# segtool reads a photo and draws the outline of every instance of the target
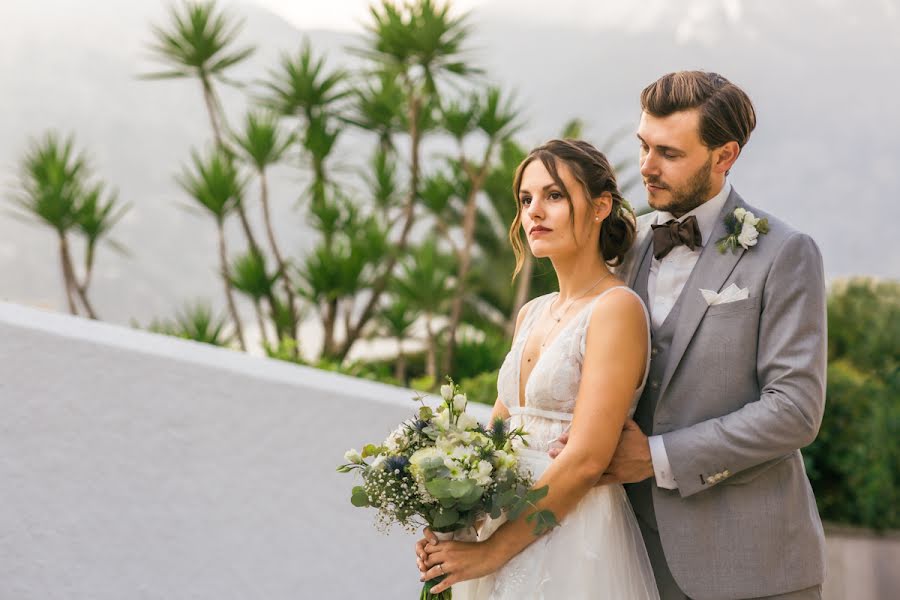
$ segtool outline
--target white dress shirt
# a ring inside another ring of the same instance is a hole
[[[703,247],[716,241],[709,239],[716,225],[716,221],[732,188],[727,179],[717,195],[676,220],[682,222],[689,216],[695,216],[701,234],[702,245],[693,250],[684,245],[675,247],[662,259],[651,258],[651,264],[647,287],[652,326],[655,331],[661,326],[679,297],[699,257]],[[674,478],[661,436],[650,436],[649,441],[652,461],[657,486],[668,489],[677,489],[677,483]],[[664,224],[675,218],[672,214],[658,210],[656,224]]]

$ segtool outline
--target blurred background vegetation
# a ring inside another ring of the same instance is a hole
[[[556,289],[556,279],[548,262],[527,256],[521,275],[511,282],[514,260],[507,233],[517,207],[511,193],[512,173],[528,151],[515,136],[523,121],[513,94],[490,84],[490,77],[470,62],[468,18],[433,0],[415,0],[405,4],[373,3],[366,34],[352,50],[360,63],[355,71],[328,68],[324,57],[306,42],[251,82],[235,81],[230,72],[256,50],[240,42],[241,19],[211,2],[183,2],[172,7],[167,22],[151,24],[148,31],[159,70],[141,75],[149,85],[164,85],[167,79],[193,79],[209,120],[209,145],[191,150],[191,158],[174,177],[191,209],[207,214],[218,235],[217,259],[226,314],[217,314],[209,302],[187,301],[175,317],[155,319],[147,329],[211,344],[253,351],[255,343],[271,357],[397,385],[432,391],[443,374],[452,375],[476,402],[494,403],[498,369],[509,347],[516,314],[525,301]],[[829,300],[829,356],[827,405],[821,434],[803,453],[822,515],[827,520],[882,529],[899,528],[897,480],[900,469],[900,342],[900,282],[860,280],[833,283]],[[110,234],[128,207],[90,167],[86,152],[77,148],[74,139],[52,131],[36,138],[22,162],[13,201],[18,216],[45,224],[55,232],[63,287],[71,313],[99,319],[89,295],[95,249],[100,242],[126,253]],[[272,203],[292,203],[317,235],[314,245],[302,257],[284,252],[270,217]],[[361,174],[332,169],[336,141],[351,128],[369,133],[368,164]],[[292,197],[269,197],[269,171],[276,165],[297,168],[309,181]],[[240,123],[228,124],[220,100],[221,85],[244,89],[251,107]],[[633,159],[613,157],[623,191],[633,190],[638,179]],[[377,340],[383,350],[377,357],[348,359],[354,345]],[[300,324],[317,320],[323,334],[318,348],[300,337]],[[560,137],[580,137],[582,126],[578,120],[560,124]],[[238,239],[227,239],[226,223],[239,222]],[[81,262],[71,255],[74,237],[85,250]],[[621,134],[599,142],[600,149],[614,148]]]

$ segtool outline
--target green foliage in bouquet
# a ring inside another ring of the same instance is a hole
[[[529,511],[526,520],[534,525],[534,535],[540,536],[559,524],[552,511],[539,509],[537,503],[547,495],[547,486],[534,490],[530,474],[520,469],[514,441],[527,445],[523,428],[509,429],[500,418],[487,429],[465,412],[468,397],[448,378],[449,384],[441,387],[441,403],[434,409],[426,404],[422,395],[416,398],[421,404],[416,416],[400,424],[381,445],[367,444],[360,453],[352,449],[345,454],[346,463],[338,467],[339,472],[359,471],[364,483],[353,488],[350,501],[354,506],[377,508],[379,525],[384,529],[396,523],[411,531],[425,525],[438,532],[452,532],[472,527],[478,519],[489,515],[497,519],[505,510],[509,519],[514,519]]]

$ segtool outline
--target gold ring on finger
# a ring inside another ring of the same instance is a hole
[[[447,575],[445,571],[444,570],[443,565],[442,563],[438,565],[442,575],[446,576]]]

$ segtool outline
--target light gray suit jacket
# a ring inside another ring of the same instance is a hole
[[[770,215],[749,206],[732,190],[680,296],[680,312],[662,373],[652,424],[652,434],[661,435],[679,489],[665,490],[652,483],[652,506],[667,564],[680,588],[694,599],[743,598],[772,595],[819,585],[824,579],[824,533],[799,449],[811,443],[819,431],[825,403],[826,341],[826,300],[822,256],[811,238]],[[748,250],[720,253],[714,242],[726,235],[724,216],[739,206],[768,219],[770,231]],[[636,244],[616,273],[633,287],[651,239],[650,224],[655,222],[655,212],[639,218]],[[699,289],[721,291],[732,283],[749,290],[749,299],[709,307]]]

